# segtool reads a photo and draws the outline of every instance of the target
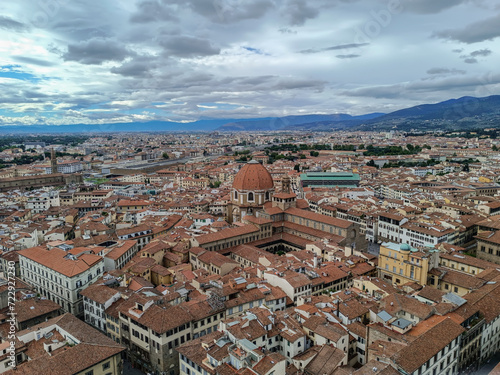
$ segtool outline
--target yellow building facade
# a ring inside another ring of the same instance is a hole
[[[416,282],[421,285],[427,285],[428,270],[437,265],[439,251],[433,249],[424,251],[414,248],[407,244],[383,243],[380,247],[379,262],[378,266],[379,272],[379,277],[398,285],[402,285],[409,282]]]

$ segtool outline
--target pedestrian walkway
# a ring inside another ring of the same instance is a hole
[[[145,373],[136,368],[132,368],[132,366],[130,362],[126,360],[124,360],[123,367],[123,375],[144,375]]]

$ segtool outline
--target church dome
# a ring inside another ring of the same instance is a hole
[[[400,250],[403,251],[410,251],[411,249],[411,248],[408,244],[404,243],[400,245]]]
[[[233,188],[237,190],[246,190],[253,191],[266,190],[273,189],[274,185],[272,177],[268,170],[261,164],[255,160],[251,160],[251,161],[244,165],[237,174],[234,179],[233,184]]]

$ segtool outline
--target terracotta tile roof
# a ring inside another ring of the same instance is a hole
[[[442,297],[447,293],[445,292],[429,286],[425,286],[416,294],[419,296],[427,299],[437,303],[442,301]]]
[[[417,370],[462,333],[466,330],[451,319],[447,318],[424,333],[414,341],[397,353],[394,357],[395,363],[408,373],[412,373]]]
[[[207,356],[207,351],[204,346],[204,345],[208,346],[209,352],[217,346],[215,342],[223,336],[222,332],[217,331],[195,339],[191,340],[176,348],[177,351],[189,359],[197,365],[198,365],[211,374],[215,374],[216,371],[211,367],[207,366],[204,362]],[[217,368],[217,372],[220,374],[229,375],[236,375],[236,371],[232,370],[231,366],[225,364]],[[223,367],[224,371],[221,371],[221,367]],[[227,352],[227,346],[226,348],[226,354]]]
[[[349,228],[354,224],[349,221],[345,220],[331,217],[304,210],[296,208],[290,208],[285,211],[286,214],[288,214],[323,223],[342,228]]]
[[[345,357],[345,353],[341,350],[325,344],[322,348],[312,361],[305,367],[304,372],[305,375],[331,375],[341,364]]]
[[[217,232],[199,236],[196,239],[200,245],[204,244],[223,240],[247,234],[259,232],[259,230],[256,226],[251,224],[247,224],[239,227],[233,228],[228,228]]]
[[[200,262],[207,264],[213,265],[217,267],[221,267],[226,264],[233,264],[238,265],[238,263],[216,252],[207,251],[199,256],[198,258]]]
[[[117,290],[101,284],[102,285],[96,284],[92,284],[83,290],[80,294],[87,298],[100,304],[104,304],[108,301],[119,292]]]
[[[346,239],[344,237],[324,231],[317,229],[307,227],[307,226],[294,223],[287,221],[283,222],[274,222],[273,227],[277,228],[282,227],[296,231],[314,236],[320,239],[327,239],[334,243],[339,244]]]
[[[71,277],[75,276],[86,271],[100,262],[104,262],[102,257],[92,254],[82,254],[75,260],[65,258],[67,254],[64,250],[57,248],[53,248],[49,250],[42,246],[30,248],[19,251],[19,254],[66,276]]]
[[[64,350],[52,353],[52,356],[42,356],[18,365],[15,370],[10,370],[4,373],[10,375],[37,375],[42,374],[63,375],[74,374],[82,372],[86,369],[102,362],[122,352],[126,349],[122,347],[99,345],[82,343],[72,347],[68,347]]]
[[[120,244],[114,247],[106,254],[105,253],[105,258],[116,260],[118,259],[126,253],[131,248],[137,244],[137,241],[133,240],[127,240]]]
[[[485,281],[476,277],[457,271],[450,269],[438,268],[444,270],[444,274],[441,279],[441,283],[445,282],[450,284],[459,286],[470,290],[477,289],[483,285]]]
[[[358,336],[365,338],[366,338],[367,334],[367,329],[365,325],[359,322],[354,322],[345,326],[347,328],[349,332],[352,332]]]
[[[44,300],[36,298],[31,298],[29,299],[16,301],[16,318],[19,323],[27,321],[32,319],[61,309],[61,306],[54,302],[50,300],[46,299]]]
[[[478,240],[489,242],[496,244],[500,244],[500,230],[498,230],[493,232],[489,231],[485,232],[482,232],[475,236]]]
[[[274,185],[272,177],[268,170],[261,164],[255,161],[250,161],[249,163],[245,164],[235,176],[233,182],[233,188],[239,190],[250,190],[255,191],[272,189]]]
[[[384,298],[380,302],[380,308],[385,310],[393,316],[396,316],[398,312],[403,311],[412,314],[416,316],[420,319],[426,319],[432,315],[433,311],[432,306],[426,304],[415,299],[411,297],[394,293]]]
[[[271,353],[262,358],[257,364],[253,366],[252,370],[256,372],[257,374],[262,375],[266,375],[272,368],[276,366],[279,362],[286,361],[286,357],[285,357],[279,353],[275,352],[277,353]]]

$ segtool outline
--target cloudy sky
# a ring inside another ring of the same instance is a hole
[[[431,103],[467,95],[486,96],[500,93],[500,3],[496,0],[132,0],[17,0],[0,2],[0,124],[90,124],[158,120],[191,121],[203,118],[231,118],[273,116],[315,113],[349,113],[354,115],[372,112],[388,112],[421,103]]]

